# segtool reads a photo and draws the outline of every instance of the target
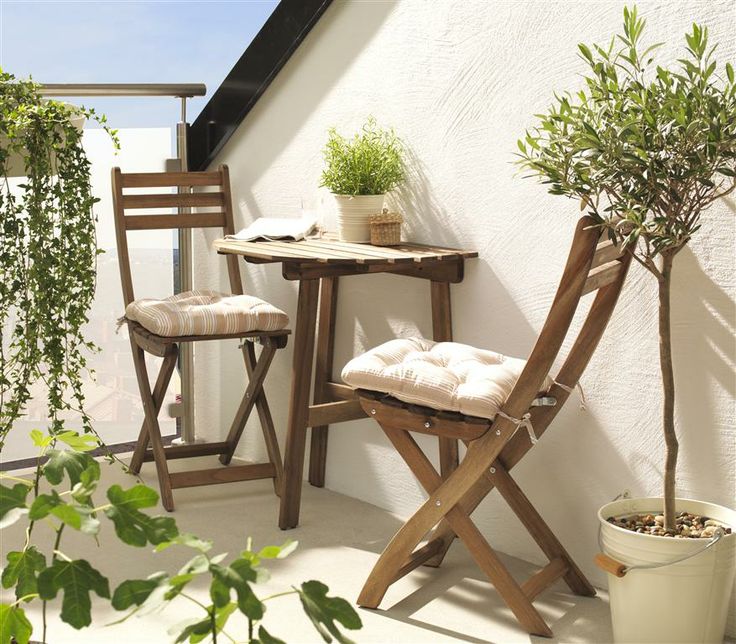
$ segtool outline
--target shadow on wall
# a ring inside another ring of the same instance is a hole
[[[395,6],[391,2],[366,3],[362,21],[354,23],[350,31],[325,33],[333,23],[335,14],[345,10],[345,4],[338,2],[333,4],[312,30],[295,55],[281,71],[240,127],[249,142],[247,154],[230,156],[231,147],[239,137],[230,142],[221,153],[221,158],[227,158],[231,168],[236,230],[261,216],[282,216],[282,211],[262,212],[252,187],[262,175],[269,170],[352,63],[378,31]],[[246,291],[263,297],[289,314],[292,327],[296,316],[295,286],[282,279],[279,265],[249,266],[244,272],[243,281]],[[221,391],[230,391],[233,379],[242,380],[242,362],[236,352],[218,347],[220,362],[218,377]],[[280,353],[271,370],[265,386],[267,392],[287,388],[290,381],[292,348],[290,343],[286,350]],[[238,453],[258,458],[265,454],[256,421],[250,419]],[[320,68],[304,70],[300,61],[309,60],[312,49],[325,45],[329,41],[331,57],[319,56]],[[231,418],[239,402],[223,395],[221,401],[209,400],[206,406],[222,410],[222,418]],[[282,437],[287,423],[286,405],[274,405],[272,409],[277,430]],[[220,263],[219,285],[227,284],[225,261]],[[204,242],[209,248],[216,235],[208,234]]]
[[[292,141],[309,118],[378,31],[395,7],[393,2],[367,3],[359,21],[354,21],[349,31],[339,31],[331,28],[337,12],[344,11],[346,3],[338,2],[332,5],[312,30],[300,47],[299,60],[309,59],[311,49],[329,41],[330,57],[321,57],[319,70],[306,70],[293,71],[298,65],[288,63],[273,81],[266,94],[288,93],[299,100],[270,100],[266,95],[257,103],[241,127],[249,129],[255,136],[267,136],[267,144],[253,149],[249,162],[249,178],[254,181],[269,169],[282,152]],[[261,216],[259,206],[250,191],[238,190],[238,205],[241,211],[248,212],[254,218]],[[270,127],[258,129],[258,121],[267,116],[269,121],[278,123],[278,128]]]
[[[729,295],[705,273],[692,250],[686,247],[678,256],[673,273],[673,338],[678,419],[678,426],[681,444],[680,454],[683,461],[688,460],[687,470],[697,474],[688,486],[696,497],[730,506],[734,497],[711,499],[712,491],[719,489],[725,468],[729,467],[729,456],[721,453],[717,440],[718,433],[726,430],[729,419],[717,416],[715,411],[718,407],[712,399],[715,391],[720,391],[725,398],[732,401],[736,398],[736,380],[733,375],[736,364],[736,346],[734,342],[736,309]],[[733,271],[733,257],[723,258],[730,263],[729,270]]]

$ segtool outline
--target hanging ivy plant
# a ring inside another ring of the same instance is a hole
[[[97,200],[91,192],[90,163],[82,145],[81,119],[93,119],[106,129],[118,148],[116,132],[107,127],[104,116],[97,116],[93,110],[42,98],[35,83],[18,79],[0,68],[0,335],[0,450],[14,422],[22,415],[32,395],[31,386],[41,379],[47,387],[47,406],[51,434],[62,430],[62,413],[73,409],[81,414],[81,424],[85,431],[93,431],[84,410],[83,377],[87,369],[87,353],[96,349],[82,334],[95,293],[97,249],[93,205]],[[11,173],[24,176],[18,183],[10,180]]]

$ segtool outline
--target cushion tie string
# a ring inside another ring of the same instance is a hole
[[[553,379],[553,383],[561,388],[571,394],[574,393],[575,388],[579,389],[581,399],[580,406],[580,411],[587,411],[587,404],[584,392],[582,386],[579,382],[573,387],[567,385],[559,382]]]
[[[122,316],[116,320],[116,332],[115,330],[116,336],[119,332],[122,326],[127,320],[126,316],[124,315]]]
[[[510,421],[516,425],[517,430],[521,427],[525,427],[527,431],[532,444],[536,444],[538,440],[531,422],[531,414],[528,412],[523,415],[521,419],[518,419],[506,414],[502,411],[498,411],[497,414],[503,418]]]

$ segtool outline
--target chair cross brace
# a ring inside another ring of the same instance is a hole
[[[477,564],[490,580],[523,627],[530,633],[550,637],[552,632],[531,601],[561,576],[574,594],[592,596],[596,592],[498,458],[503,448],[516,432],[516,427],[508,420],[500,418],[494,422],[458,417],[452,420],[447,413],[441,418],[446,427],[428,419],[440,416],[417,413],[420,409],[381,394],[358,390],[361,405],[377,422],[429,495],[429,499],[393,538],[371,572],[358,599],[358,605],[376,609],[390,585],[421,565],[439,566],[456,535],[466,546]],[[522,585],[516,582],[470,518],[479,503],[495,486],[551,562]],[[480,435],[473,438],[462,437],[468,449],[460,466],[444,480],[409,433],[413,431],[451,436],[451,423],[457,424],[461,436],[469,425],[475,425]],[[417,549],[417,545],[428,535],[427,543]]]
[[[158,416],[179,355],[178,344],[169,338],[162,338],[159,344],[153,335],[142,330],[138,333],[138,325],[129,322],[131,349],[145,416],[129,468],[135,474],[139,473],[143,462],[154,461],[156,465],[162,504],[169,512],[174,510],[173,489],[187,487],[266,478],[273,478],[275,493],[280,494],[283,466],[270,411],[263,388],[263,383],[276,351],[285,345],[286,337],[283,333],[272,335],[259,335],[255,337],[264,347],[257,359],[253,342],[245,341],[241,347],[249,382],[233,420],[226,440],[217,442],[163,446]],[[229,464],[254,406],[258,413],[269,457],[269,462],[173,473],[169,473],[167,460],[218,454],[223,465]],[[150,387],[145,359],[145,350],[164,358],[153,389]]]

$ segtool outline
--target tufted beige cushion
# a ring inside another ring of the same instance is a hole
[[[136,300],[126,307],[125,317],[138,323],[152,333],[168,337],[200,335],[213,335],[242,333],[254,331],[273,331],[285,328],[290,320],[284,312],[259,298],[247,295],[229,295],[212,291],[194,291],[181,293],[161,300],[151,299]]]
[[[492,419],[507,399],[526,364],[525,360],[507,357],[501,354],[453,342],[436,343],[422,338],[409,338],[389,341],[351,360],[342,371],[342,379],[351,387],[383,392],[405,402],[422,405],[435,409],[461,412],[466,415]],[[546,386],[551,386],[552,380],[548,378]]]

